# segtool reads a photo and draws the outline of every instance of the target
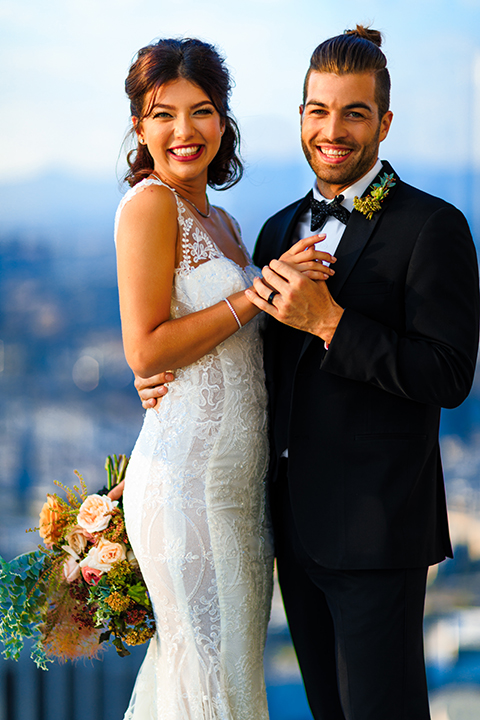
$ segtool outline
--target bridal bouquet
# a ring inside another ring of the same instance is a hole
[[[72,490],[58,482],[54,483],[65,491],[66,499],[60,498],[58,494],[49,494],[40,514],[39,533],[44,543],[38,550],[24,554],[8,562],[0,558],[0,639],[4,645],[3,655],[17,660],[26,638],[34,638],[31,656],[39,668],[47,669],[46,663],[54,656],[62,661],[97,657],[104,643],[111,642],[121,656],[130,654],[125,646],[145,643],[155,632],[153,612],[144,581],[128,540],[121,503],[110,499],[106,494],[124,478],[128,459],[122,455],[106,458],[107,486],[97,493],[89,495],[82,477],[76,472],[79,482]]]

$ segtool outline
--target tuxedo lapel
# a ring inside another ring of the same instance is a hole
[[[334,299],[337,297],[344,284],[368,241],[373,233],[379,219],[381,213],[376,213],[372,220],[368,220],[364,215],[354,210],[348,223],[335,253],[337,260],[334,266],[335,270],[335,275],[328,280],[328,288]]]
[[[397,185],[394,185],[383,201],[381,209],[373,215],[372,219],[369,219],[359,211],[353,210],[351,216],[335,253],[337,260],[335,264],[335,275],[328,280],[328,287],[334,299],[338,296],[344,284],[373,233],[380,218],[392,199]],[[362,197],[366,196],[371,190],[372,184],[377,182],[384,173],[395,174],[392,167],[384,160],[382,168],[370,186],[366,189]]]
[[[391,201],[397,185],[390,189],[389,194],[385,199],[380,210],[373,215],[372,219],[369,219],[359,211],[353,210],[345,230],[335,253],[337,260],[334,266],[336,274],[328,280],[328,288],[333,298],[336,299],[354,267],[362,252],[372,235],[381,216]],[[373,182],[378,182],[380,176],[386,173],[390,174],[394,172],[390,165],[384,160],[381,172],[376,177]],[[315,337],[308,333],[305,338],[301,354],[302,355]],[[362,197],[369,193],[372,185],[369,185]]]

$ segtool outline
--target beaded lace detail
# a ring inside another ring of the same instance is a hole
[[[272,549],[265,508],[264,479],[268,458],[266,400],[258,317],[198,361],[178,370],[158,410],[148,410],[127,471],[124,502],[128,534],[145,578],[154,608],[158,633],[151,641],[125,720],[268,720],[263,670],[263,655],[272,589]],[[223,298],[250,285],[257,271],[251,264],[244,269],[223,255],[182,199],[176,196],[182,256],[175,274],[171,303],[172,319],[211,306]],[[157,179],[147,179],[133,188],[121,202],[117,215],[132,196]]]

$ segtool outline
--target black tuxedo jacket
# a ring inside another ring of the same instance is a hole
[[[286,447],[289,451],[289,493],[297,529],[308,553],[324,567],[351,569],[415,567],[435,564],[451,554],[438,436],[440,407],[456,407],[466,398],[473,380],[478,342],[479,313],[477,260],[469,228],[463,215],[454,206],[405,184],[400,179],[384,199],[381,210],[370,219],[354,210],[336,252],[335,276],[326,281],[333,297],[345,310],[327,352],[321,339],[283,325],[269,317],[265,333],[265,372],[269,391],[273,494],[276,463]],[[254,260],[261,267],[288,249],[298,218],[308,205],[308,196],[281,211],[266,222],[258,238]],[[381,173],[394,171],[386,162]]]

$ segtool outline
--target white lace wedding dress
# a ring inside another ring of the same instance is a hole
[[[128,534],[148,587],[155,613],[158,634],[152,639],[124,720],[268,720],[263,670],[263,654],[272,590],[272,551],[266,518],[264,477],[267,463],[266,398],[258,317],[198,361],[175,372],[175,378],[158,410],[148,410],[128,468],[123,498]],[[223,255],[196,219],[189,207],[176,195],[183,258],[175,273],[171,304],[172,319],[211,306],[231,294],[248,287],[257,271],[250,265],[245,270]],[[136,185],[124,196],[117,213],[117,221],[124,203],[157,179],[147,179]]]

